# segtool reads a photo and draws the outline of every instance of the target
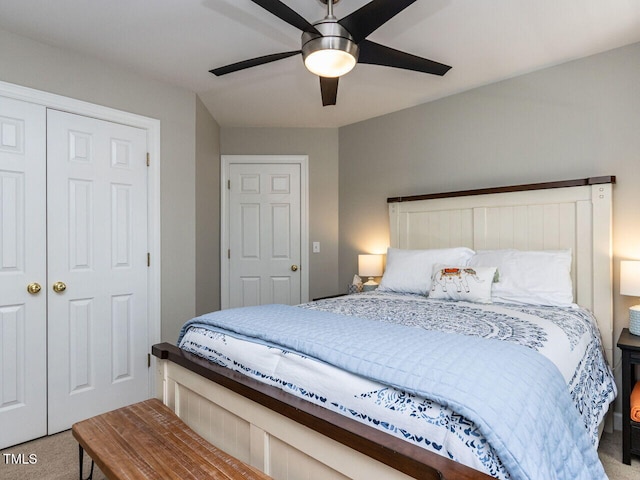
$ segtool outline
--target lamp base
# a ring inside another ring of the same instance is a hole
[[[640,305],[636,305],[629,308],[629,330],[632,334],[640,336]]]
[[[374,281],[374,277],[369,277],[367,283],[366,281],[363,285],[363,290],[364,292],[371,291],[375,290],[380,285]]]

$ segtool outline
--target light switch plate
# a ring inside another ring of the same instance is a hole
[[[315,253],[319,253],[320,251],[320,242],[314,241],[312,244],[312,252]]]

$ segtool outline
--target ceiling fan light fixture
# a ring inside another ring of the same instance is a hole
[[[322,77],[334,78],[342,76],[351,71],[356,66],[356,58],[348,52],[342,50],[332,49],[324,49],[311,52],[304,60],[305,66],[310,72]]]
[[[322,77],[333,78],[344,75],[353,69],[357,62],[359,50],[358,46],[353,40],[348,32],[332,18],[325,18],[322,22],[318,22],[314,26],[323,36],[308,32],[304,32],[302,36],[302,54],[305,66],[310,72]]]
[[[357,63],[385,66],[442,76],[452,67],[447,65],[401,51],[367,40],[369,35],[417,0],[370,0],[363,6],[339,20],[333,14],[333,6],[340,0],[317,0],[327,6],[326,16],[321,20],[312,24],[281,0],[253,0],[251,1],[302,32],[301,49],[261,56],[210,70],[212,74],[219,76],[269,63],[296,55],[301,54],[306,68],[315,75],[319,76],[323,106],[335,105],[339,78],[352,70]]]

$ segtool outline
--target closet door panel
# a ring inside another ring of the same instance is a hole
[[[46,190],[46,141],[46,113],[44,107],[0,96],[0,449],[46,434],[46,292],[44,288],[46,284]],[[38,292],[36,284],[44,289]],[[31,284],[31,293],[26,289]]]
[[[148,398],[147,341],[147,197],[146,131],[140,129],[56,111],[48,110],[48,220],[49,229],[48,252],[49,280],[49,434],[68,428],[73,422]]]

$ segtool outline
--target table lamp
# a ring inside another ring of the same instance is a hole
[[[620,261],[620,294],[631,296],[640,297],[640,261]],[[640,335],[640,305],[635,305],[629,308],[629,332],[635,335]]]
[[[361,277],[368,277],[368,281],[363,284],[363,291],[368,291],[375,290],[379,284],[374,281],[374,277],[380,277],[383,273],[383,255],[379,254],[360,254],[358,257],[358,272]]]

